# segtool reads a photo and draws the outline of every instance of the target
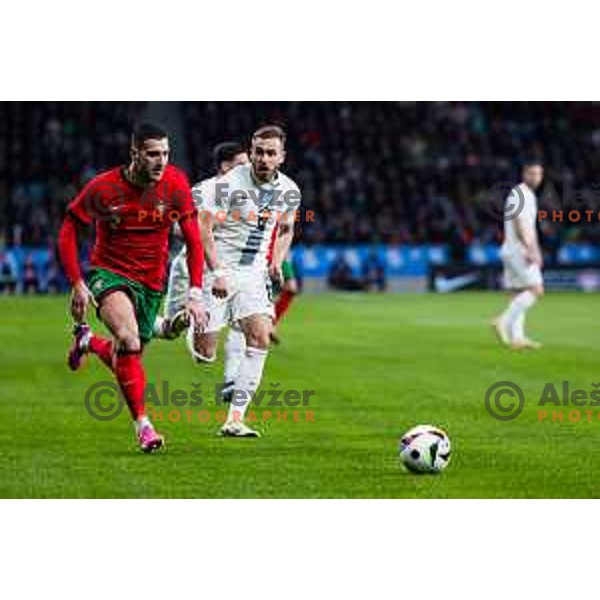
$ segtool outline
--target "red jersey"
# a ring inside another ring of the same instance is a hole
[[[189,183],[184,173],[172,165],[168,165],[160,182],[147,188],[138,187],[125,178],[123,166],[103,173],[91,180],[68,206],[68,214],[85,225],[96,224],[95,242],[90,260],[91,267],[103,268],[136,281],[154,290],[162,291],[165,286],[169,231],[172,224],[197,217]]]

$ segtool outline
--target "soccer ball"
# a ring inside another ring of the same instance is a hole
[[[439,428],[431,425],[420,425],[411,429],[400,439],[400,460],[409,471],[417,473],[440,473],[448,464],[451,452],[451,444],[446,432]]]

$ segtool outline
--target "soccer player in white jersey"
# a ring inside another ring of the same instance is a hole
[[[184,246],[177,256],[173,260],[170,270],[166,298],[162,316],[157,316],[154,326],[154,337],[170,340],[176,339],[189,325],[189,318],[186,305],[189,289],[189,275],[187,265],[186,247]],[[215,176],[205,180],[198,184],[195,189],[213,186],[216,180],[238,165],[247,164],[249,160],[247,153],[243,145],[237,142],[224,142],[214,147],[213,157],[217,172]],[[228,345],[238,353],[242,351],[237,348],[243,343],[243,336],[234,332],[231,336],[233,341]],[[194,357],[193,349],[187,341],[190,351]],[[202,207],[198,206],[200,212]]]
[[[541,344],[528,338],[525,333],[525,320],[527,312],[544,293],[544,287],[542,273],[543,257],[539,242],[536,224],[538,211],[535,191],[541,185],[544,175],[543,166],[538,162],[529,162],[524,165],[521,184],[512,189],[506,201],[504,215],[504,232],[505,238],[501,250],[506,288],[513,290],[513,296],[506,310],[494,320],[493,324],[500,342],[515,349],[539,349]]]
[[[271,289],[271,280],[282,282],[281,264],[292,242],[294,218],[301,201],[299,187],[279,170],[285,158],[285,133],[280,127],[269,125],[259,129],[253,134],[250,153],[250,164],[234,168],[216,182],[213,188],[205,193],[201,223],[207,269],[205,273],[203,291],[209,322],[203,329],[196,330],[194,343],[196,352],[208,362],[215,361],[218,331],[230,322],[242,330],[245,340],[245,350],[237,367],[230,375],[234,383],[228,417],[220,432],[224,435],[238,437],[258,437],[258,433],[244,423],[244,416],[250,401],[260,383],[268,351],[273,324],[274,310]],[[277,225],[277,232],[270,263],[267,258],[272,235]]]

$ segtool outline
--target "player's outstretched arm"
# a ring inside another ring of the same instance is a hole
[[[59,255],[66,275],[72,286],[71,313],[75,321],[79,323],[83,321],[89,304],[91,299],[91,294],[86,286],[82,276],[78,258],[77,237],[77,223],[71,216],[67,215],[60,230],[58,242]]]
[[[204,251],[204,257],[206,264],[215,276],[213,286],[213,294],[219,298],[225,298],[228,294],[226,280],[221,271],[222,266],[218,258],[213,233],[213,218],[211,212],[205,211],[200,221],[200,227],[202,240]]]
[[[202,287],[204,256],[203,246],[197,219],[191,218],[182,221],[180,224],[181,230],[187,249],[187,262],[190,280],[190,284],[188,309],[196,325],[203,327],[207,321],[207,315],[202,302]]]

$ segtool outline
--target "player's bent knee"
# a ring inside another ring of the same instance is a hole
[[[142,345],[140,339],[132,337],[125,338],[116,338],[116,346],[118,351],[128,353],[139,353],[142,349]]]
[[[196,339],[190,347],[190,350],[194,358],[199,362],[210,364],[216,361],[217,356],[216,351],[216,344],[211,340],[204,340],[200,341]]]
[[[250,332],[246,337],[246,342],[248,347],[254,347],[259,349],[264,350],[268,349],[270,345],[270,328],[269,330],[257,332]]]
[[[265,337],[261,337],[258,341],[258,344],[255,346],[259,349],[264,350],[268,350],[270,346],[271,341],[269,336]]]
[[[141,342],[138,334],[125,329],[117,330],[114,334],[117,349],[123,352],[133,353],[141,351]]]
[[[196,338],[194,341],[194,347],[197,352],[207,357],[214,357],[210,360],[213,360],[216,356],[216,340],[209,338]]]
[[[204,363],[214,363],[217,357],[216,348],[217,340],[215,336],[211,334],[195,334],[193,328],[190,327],[187,338],[187,344],[189,352],[196,361]]]

